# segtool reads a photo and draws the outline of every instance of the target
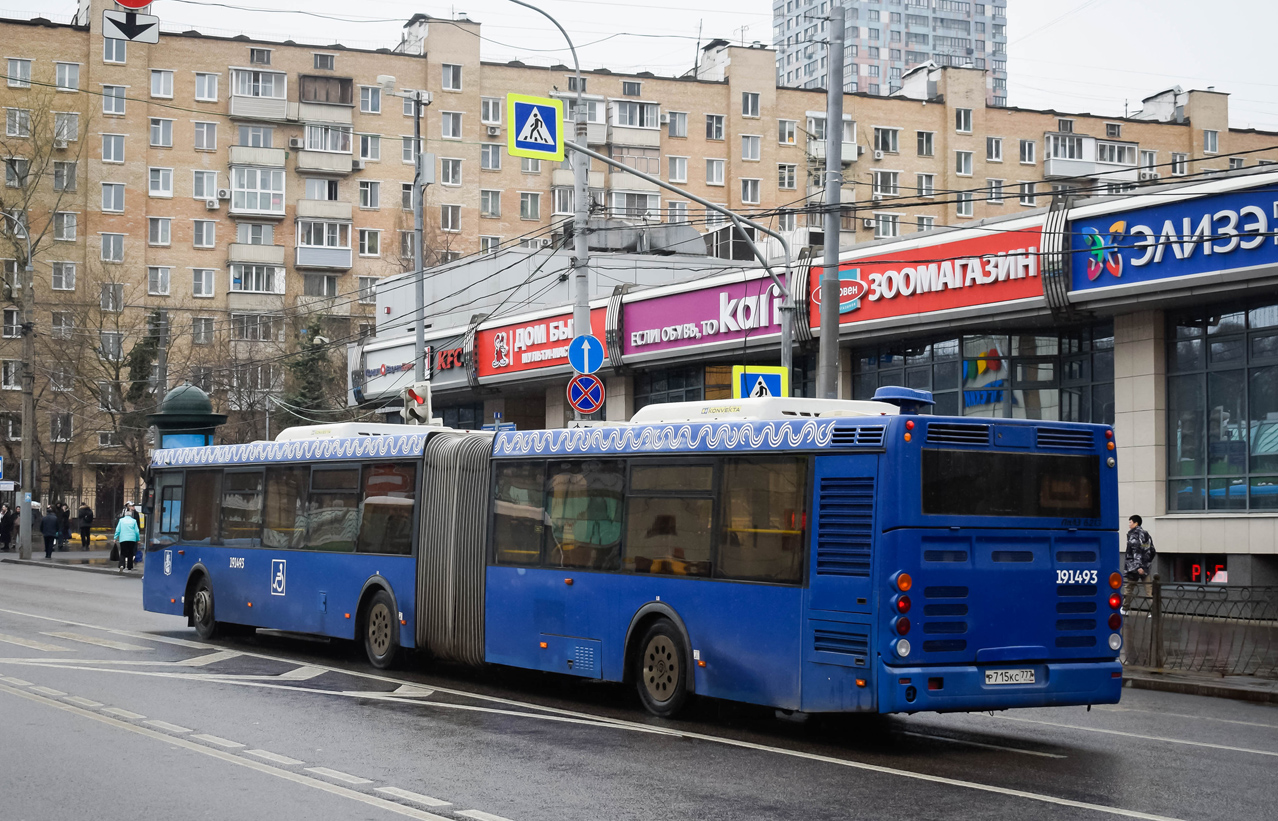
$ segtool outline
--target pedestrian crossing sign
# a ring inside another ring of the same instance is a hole
[[[784,367],[772,366],[739,366],[733,366],[733,398],[776,398],[789,396],[789,375]]]
[[[562,100],[529,96],[511,93],[507,95],[508,123],[508,153],[512,156],[558,161],[564,159],[563,127],[564,106]]]

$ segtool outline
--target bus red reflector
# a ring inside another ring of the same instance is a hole
[[[406,620],[402,619],[401,620],[401,625],[406,625]]]
[[[548,643],[544,641],[540,641],[539,645],[541,649],[547,649],[548,647]]]
[[[564,581],[565,585],[569,586],[573,585],[573,579],[571,578],[565,578]]]
[[[909,677],[904,677],[899,679],[899,684],[903,685],[910,684],[912,679]]]
[[[859,687],[867,687],[867,680],[863,678],[856,678],[856,685]]]
[[[938,691],[943,689],[943,677],[932,677],[928,679],[928,689],[931,691]]]
[[[1111,673],[1111,678],[1116,679],[1121,678],[1121,671],[1116,671]]]
[[[911,599],[907,596],[903,596],[896,602],[897,611],[903,614],[908,613],[911,607]]]
[[[348,619],[350,618],[350,614],[349,613],[345,613],[344,615],[346,619]]]
[[[910,620],[906,617],[900,617],[896,623],[896,631],[901,635],[906,635],[910,629]]]
[[[906,429],[912,431],[915,426],[914,420],[908,420],[905,424]]]
[[[184,555],[186,551],[182,550],[178,550],[178,554],[180,555]]]
[[[706,662],[704,659],[700,659],[698,660],[697,661],[697,665],[702,668],[706,667]]]
[[[172,598],[170,600],[171,603],[175,603],[176,599]]]
[[[1117,630],[1121,625],[1121,615],[1118,613],[1114,613],[1109,617],[1108,624],[1111,630]]]
[[[253,606],[251,602],[249,602],[248,601],[247,606],[251,608]]]

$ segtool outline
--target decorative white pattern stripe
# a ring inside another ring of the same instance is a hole
[[[684,423],[622,427],[581,428],[497,433],[494,442],[494,456],[522,456],[556,454],[785,450],[807,448],[823,448],[830,444],[835,421],[806,420]]]
[[[429,433],[343,438],[297,440],[282,442],[261,442],[239,445],[161,449],[154,451],[151,464],[156,467],[173,466],[190,467],[194,466],[251,463],[301,462],[366,458],[400,458],[421,456]]]

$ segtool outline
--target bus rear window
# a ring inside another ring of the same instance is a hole
[[[947,515],[1013,517],[1100,518],[1099,477],[1099,456],[1072,456],[1048,454],[926,449],[922,453],[922,510],[925,515]]]

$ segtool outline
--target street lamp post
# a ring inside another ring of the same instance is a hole
[[[28,230],[24,223],[11,213],[1,212],[7,220],[12,222],[14,232],[20,233],[26,244],[26,257],[24,269],[22,334],[23,338],[23,358],[21,424],[22,431],[20,476],[21,484],[19,514],[19,559],[30,560],[32,551],[32,535],[35,529],[31,515],[33,483],[33,440],[35,435],[34,384],[34,273],[32,248]]]

